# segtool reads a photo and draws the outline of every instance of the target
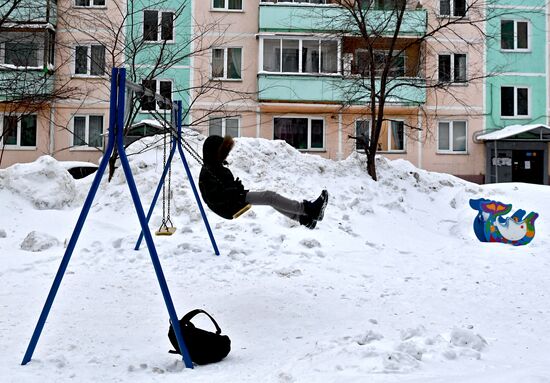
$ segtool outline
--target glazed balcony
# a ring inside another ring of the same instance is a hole
[[[16,7],[12,10],[13,1],[1,2],[0,9],[0,20],[4,20],[2,27],[3,29],[10,28],[21,28],[27,26],[34,28],[41,25],[47,26],[50,25],[54,27],[57,23],[57,4],[55,0],[17,0],[18,2]]]
[[[367,90],[359,85],[361,80],[357,78],[344,78],[340,76],[285,75],[263,73],[258,75],[259,101],[294,102],[312,103],[317,102],[342,104],[343,103],[364,104],[369,101],[369,95]],[[420,105],[426,102],[425,80],[418,78],[400,78],[393,80],[400,84],[387,99],[387,103],[411,106]],[[357,94],[364,94],[364,96],[357,97]],[[353,101],[350,100],[353,94]]]
[[[11,101],[23,101],[38,102],[54,94],[54,75],[41,70],[12,70],[0,69],[0,102]]]
[[[353,23],[349,21],[349,13],[341,7],[331,4],[304,4],[274,3],[266,2],[260,4],[259,13],[259,32],[319,33],[342,32],[351,33],[358,32],[358,28],[353,28]],[[427,30],[427,12],[423,9],[411,9],[405,11],[399,35],[400,37],[411,36],[423,36]],[[384,20],[391,12],[383,10],[373,10],[368,13],[369,25],[376,25],[376,21]],[[384,31],[384,35],[392,35],[394,31],[390,21]]]

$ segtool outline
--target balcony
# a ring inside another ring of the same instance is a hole
[[[0,102],[11,101],[23,101],[38,102],[44,98],[53,95],[54,91],[54,82],[55,78],[52,74],[46,73],[42,70],[10,70],[0,69]]]
[[[353,104],[366,104],[369,100],[369,95],[366,89],[360,87],[357,78],[343,78],[339,76],[286,75],[272,74],[258,74],[259,101],[296,102],[348,103],[353,96]],[[426,102],[426,91],[423,86],[426,80],[418,78],[400,78],[395,80],[401,85],[387,98],[387,103],[409,106],[419,105]],[[357,94],[362,95],[357,98]]]
[[[20,0],[20,1],[16,8],[11,10],[12,1],[2,1],[0,5],[0,20],[6,19],[1,27],[2,29],[11,28],[23,28],[27,26],[30,28],[36,28],[37,25],[50,25],[55,27],[57,23],[57,5],[55,0]]]
[[[350,19],[348,11],[335,5],[321,5],[281,4],[261,3],[259,10],[259,32],[324,33],[337,32],[356,33],[360,31]],[[406,11],[403,18],[399,36],[423,36],[427,30],[427,13],[425,9],[412,9]],[[382,22],[390,13],[383,10],[374,10],[368,13],[369,25],[375,25]],[[392,35],[394,30],[390,21],[384,29],[384,35]]]

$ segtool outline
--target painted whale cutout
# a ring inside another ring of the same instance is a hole
[[[515,246],[529,244],[534,237],[535,233],[535,220],[539,217],[538,213],[532,212],[525,216],[526,211],[522,209],[517,210],[511,217],[503,217],[512,210],[512,205],[502,203],[497,201],[480,198],[481,199],[472,199],[468,202],[473,209],[478,211],[478,214],[474,220],[473,228],[477,238],[482,242],[498,242],[510,244]]]

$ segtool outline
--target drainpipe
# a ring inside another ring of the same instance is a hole
[[[261,118],[261,114],[260,109],[258,106],[256,109],[256,137],[259,138],[260,138],[260,132]]]
[[[339,112],[338,117],[338,149],[337,158],[339,161],[342,160],[343,156],[343,149],[342,138],[343,134],[342,127],[342,114],[343,113]]]
[[[418,160],[417,167],[422,170],[422,160],[423,150],[422,139],[423,117],[423,113],[422,106],[420,106],[418,112],[418,135],[417,140],[418,138]]]
[[[54,122],[55,116],[55,104],[53,101],[50,108],[50,114],[49,135],[49,154],[53,157],[54,157],[55,145],[55,120]]]

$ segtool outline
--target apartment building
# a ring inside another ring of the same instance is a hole
[[[347,11],[333,0],[206,0],[202,1],[150,0],[127,2],[108,0],[43,0],[50,11],[31,17],[43,27],[28,30],[29,14],[21,20],[20,36],[40,36],[39,52],[32,62],[14,65],[20,54],[3,55],[2,77],[13,71],[47,79],[52,94],[61,89],[66,94],[40,106],[31,118],[6,119],[5,125],[16,126],[19,132],[8,137],[2,167],[18,161],[31,161],[45,152],[63,160],[76,159],[94,161],[100,156],[108,113],[108,74],[112,65],[125,65],[130,79],[169,98],[183,100],[187,113],[184,123],[204,133],[282,139],[301,151],[339,160],[363,148],[352,137],[368,134],[371,128],[368,88],[357,86],[371,66],[367,43],[355,27],[341,27]],[[548,49],[548,9],[541,0],[510,0],[506,2],[483,2],[487,6],[480,9],[467,0],[409,0],[398,36],[394,39],[391,25],[382,31],[374,48],[374,62],[383,62],[391,45],[401,51],[389,71],[398,84],[386,101],[383,128],[377,144],[378,153],[392,159],[403,158],[426,170],[450,173],[475,182],[525,181],[548,184]],[[145,98],[136,113],[135,122],[168,114],[166,106]],[[374,0],[368,14],[370,26],[403,0]],[[429,33],[444,23],[452,23],[437,33]],[[141,125],[135,135],[148,134]]]

